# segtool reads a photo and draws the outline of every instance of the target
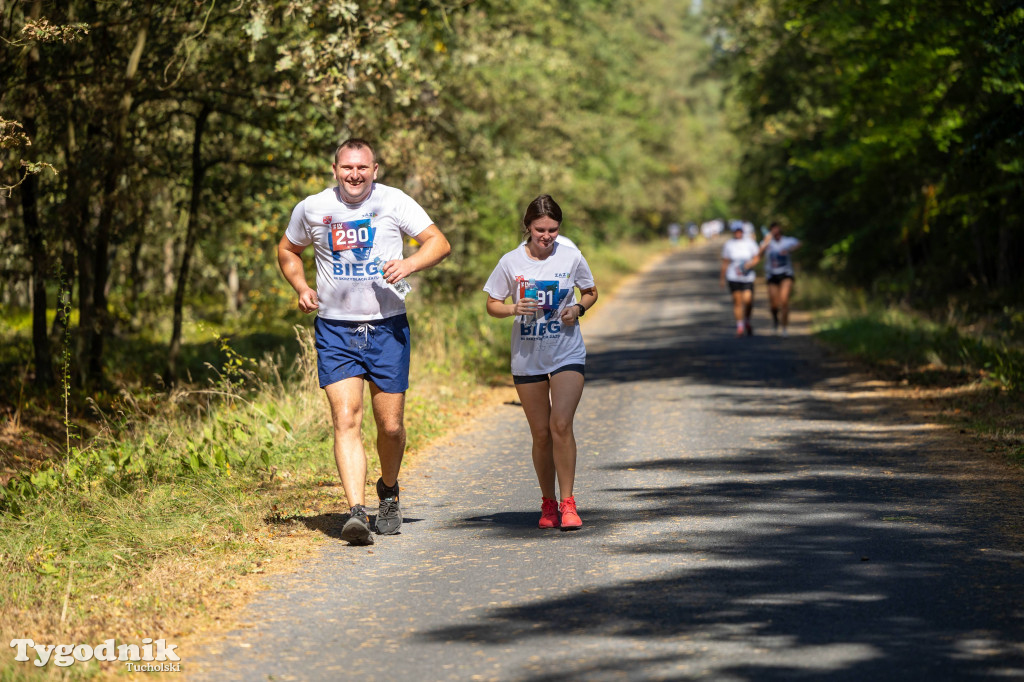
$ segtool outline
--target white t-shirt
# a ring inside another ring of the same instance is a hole
[[[533,260],[527,256],[525,246],[519,246],[502,257],[482,289],[493,298],[502,301],[510,297],[516,302],[523,296],[527,282],[533,278],[538,286],[538,301],[543,309],[534,320],[523,316],[515,316],[512,330],[511,369],[513,375],[534,375],[545,374],[569,364],[585,364],[586,351],[579,325],[563,325],[560,318],[561,311],[576,303],[575,288],[588,289],[595,285],[592,273],[586,260],[578,249],[556,241],[551,254],[545,260]]]
[[[766,277],[770,277],[774,275],[783,275],[794,276],[793,263],[789,252],[801,243],[795,237],[781,236],[779,240],[771,239],[765,252],[767,257],[765,268]],[[787,253],[780,253],[785,250]]]
[[[759,254],[759,245],[752,239],[745,237],[740,239],[733,238],[728,240],[723,247],[721,259],[730,261],[726,271],[726,280],[734,282],[754,282],[756,277],[755,270],[745,271],[742,265]]]
[[[355,321],[371,321],[405,313],[405,303],[384,282],[372,261],[379,255],[382,262],[403,258],[403,233],[415,238],[433,223],[423,208],[401,190],[374,182],[370,195],[360,204],[348,204],[341,200],[337,186],[302,199],[294,208],[286,232],[288,240],[298,246],[314,245],[317,274],[318,316],[328,319]]]

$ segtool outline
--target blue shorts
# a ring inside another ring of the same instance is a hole
[[[388,393],[403,393],[408,389],[410,360],[411,337],[407,316],[402,314],[384,319],[365,322],[334,320],[317,317],[315,321],[315,345],[317,352],[319,383],[321,388],[344,379],[361,376],[372,382],[382,391]]]

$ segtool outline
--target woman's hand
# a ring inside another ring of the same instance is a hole
[[[514,303],[513,312],[514,315],[531,315],[536,314],[538,307],[538,301],[534,298],[521,298],[520,300]]]
[[[579,317],[580,310],[577,304],[575,304],[564,309],[561,314],[560,318],[563,324],[570,326],[577,324]]]

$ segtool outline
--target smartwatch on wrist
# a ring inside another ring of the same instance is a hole
[[[577,317],[580,318],[584,316],[586,312],[586,309],[581,303],[577,303],[576,306],[579,310]]]

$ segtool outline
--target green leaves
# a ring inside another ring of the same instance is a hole
[[[715,14],[727,51],[722,57],[733,73],[737,101],[750,115],[740,131],[747,144],[739,188],[740,212],[763,220],[783,216],[822,258],[818,264],[855,283],[877,286],[902,282],[902,294],[932,297],[937,303],[954,292],[980,285],[989,292],[1022,290],[1020,270],[1006,266],[1024,257],[1022,186],[1020,140],[1024,131],[1021,89],[1024,78],[1024,17],[1019,1],[969,0],[943,7],[941,12],[922,0],[895,3],[872,0],[837,5],[784,0],[760,0],[756,2],[725,2]]]

